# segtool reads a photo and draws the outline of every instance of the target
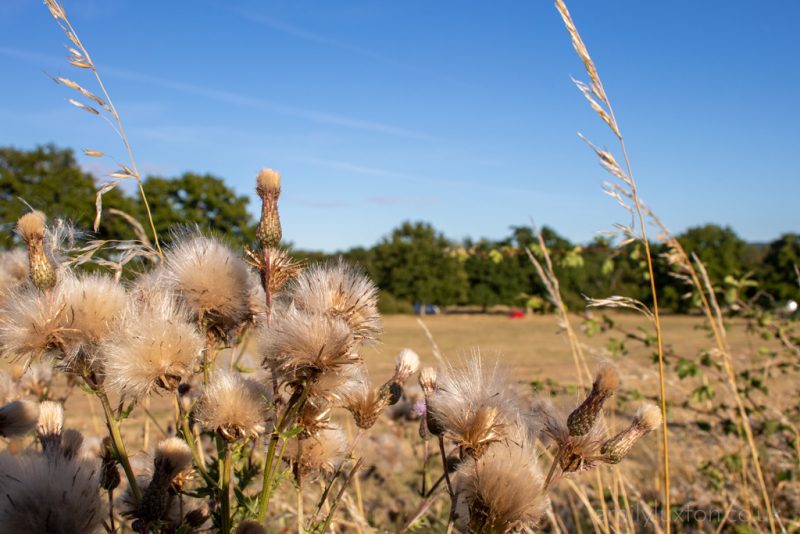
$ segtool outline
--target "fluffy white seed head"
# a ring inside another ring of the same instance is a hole
[[[0,481],[0,492],[5,496],[0,502],[0,524],[5,532],[56,532],[66,534],[76,534],[102,532],[102,522],[107,517],[105,499],[101,498],[99,482],[100,465],[98,460],[80,456],[70,459],[62,456],[22,455],[14,456],[3,452],[0,456],[0,470],[4,475]]]
[[[16,231],[24,241],[29,242],[38,240],[39,241],[44,240],[46,216],[43,212],[34,210],[25,214],[17,221]]]
[[[304,380],[314,382],[326,374],[343,374],[347,372],[347,368],[361,361],[354,351],[354,339],[350,329],[343,319],[315,313],[305,312],[290,306],[285,312],[275,317],[272,328],[264,332],[261,345],[264,362],[276,375],[282,383]]]
[[[349,326],[356,340],[375,340],[381,332],[381,321],[377,306],[378,294],[377,288],[367,276],[351,265],[340,259],[338,261],[314,265],[301,273],[296,279],[291,289],[291,296],[296,307],[302,311],[327,315],[343,319]]]
[[[258,382],[242,378],[240,374],[220,371],[206,387],[195,409],[195,420],[207,430],[216,431],[227,440],[232,441],[259,436],[266,431],[268,422],[273,418],[270,409],[272,397],[268,388]]]
[[[404,347],[398,354],[396,358],[396,364],[394,380],[403,385],[419,368],[420,362],[419,356],[412,350]]]
[[[9,294],[0,313],[0,349],[4,357],[14,360],[35,361],[51,356],[64,355],[61,348],[65,347],[63,323],[64,324],[65,305],[57,289],[48,296],[32,285],[24,285]]]
[[[646,433],[648,433],[658,428],[662,423],[662,415],[661,410],[658,406],[651,404],[645,404],[638,409],[634,417],[633,424]]]
[[[165,256],[165,275],[170,285],[196,317],[203,316],[213,326],[226,332],[237,326],[247,318],[249,310],[248,306],[249,284],[250,278],[247,266],[232,250],[215,239],[197,235],[191,235],[178,240]]]
[[[96,347],[116,326],[127,304],[127,295],[125,289],[110,277],[102,275],[86,275],[84,276],[63,276],[57,289],[60,294],[64,308],[62,319],[64,332],[63,336],[71,357],[82,355],[91,359],[95,357]]]
[[[39,407],[39,416],[36,429],[37,435],[42,441],[54,437],[58,437],[59,441],[62,432],[64,419],[64,412],[63,407],[60,403],[52,401],[43,401]]]
[[[279,172],[269,168],[262,168],[257,175],[256,183],[257,191],[259,195],[279,193],[281,185],[281,177]]]
[[[479,456],[491,443],[505,439],[505,427],[515,420],[519,407],[510,384],[496,364],[485,366],[479,353],[475,352],[471,357],[457,366],[450,365],[444,374],[437,378],[438,385],[435,393],[429,400],[428,408],[435,423],[444,430],[446,436],[463,446],[469,454]]]
[[[341,428],[332,424],[327,428],[320,431],[305,440],[291,440],[287,446],[286,457],[290,463],[295,464],[302,478],[313,478],[332,474],[343,460],[347,449],[347,440],[345,434]]]
[[[0,302],[4,299],[6,294],[21,284],[27,279],[29,271],[27,254],[23,249],[19,248],[11,250],[0,252]]]
[[[437,387],[437,373],[435,369],[431,367],[425,367],[420,370],[419,379],[419,383],[426,397],[430,397],[435,391]]]
[[[191,376],[196,361],[203,349],[204,342],[181,308],[168,293],[145,303],[132,301],[120,322],[121,328],[107,341],[103,343],[100,349],[106,376],[106,383],[110,389],[138,399],[160,389],[171,391]]]
[[[534,528],[544,516],[549,505],[549,499],[544,489],[544,477],[537,460],[535,449],[524,431],[509,430],[514,438],[492,444],[479,459],[468,459],[459,467],[454,481],[459,522],[471,532],[495,532],[502,533],[516,531],[525,527]]]
[[[7,437],[17,436],[25,434],[30,431],[36,426],[39,416],[39,406],[37,403],[25,400],[17,400],[0,407],[0,435]]]
[[[166,480],[171,480],[192,463],[192,451],[185,441],[177,437],[170,437],[159,442],[156,448],[154,460],[154,469]]]

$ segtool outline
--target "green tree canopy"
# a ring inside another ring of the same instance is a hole
[[[35,209],[42,211],[50,218],[62,218],[73,222],[79,229],[86,230],[91,229],[95,216],[95,198],[97,187],[94,178],[79,167],[71,149],[60,149],[51,144],[30,150],[22,150],[11,147],[0,148],[0,220],[10,230],[20,216],[29,210],[25,202]],[[107,214],[102,220],[97,237],[104,238],[126,239],[133,236],[131,228],[122,219]],[[129,213],[136,212],[136,205],[119,190],[115,189],[103,196],[104,208],[115,208]],[[6,231],[0,237],[0,245],[4,248],[10,247],[14,241],[12,231]]]
[[[408,301],[444,305],[464,302],[467,296],[468,285],[466,273],[462,262],[454,252],[453,245],[441,234],[436,232],[430,224],[419,222],[405,222],[375,247],[372,268],[377,284],[396,297]]]
[[[707,224],[702,226],[692,227],[677,237],[688,254],[696,254],[704,264],[713,283],[717,284],[722,283],[726,275],[743,275],[744,267],[743,259],[746,243],[729,227],[723,227],[713,224]]]
[[[800,283],[795,269],[800,267],[800,234],[788,233],[769,244],[759,274],[765,290],[780,301],[785,301],[789,299],[800,299]]]

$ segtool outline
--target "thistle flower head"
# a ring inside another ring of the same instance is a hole
[[[354,339],[371,341],[376,339],[381,331],[381,321],[377,306],[378,295],[377,288],[367,276],[340,258],[338,261],[315,265],[305,270],[297,277],[291,290],[291,295],[296,308],[306,312],[320,314],[343,319],[352,331]]]
[[[601,418],[596,418],[591,428],[585,434],[575,436],[571,433],[567,423],[567,417],[552,405],[549,400],[537,400],[533,410],[536,419],[542,426],[542,433],[555,442],[559,449],[558,457],[559,465],[564,473],[577,473],[585,471],[597,465],[602,459],[600,451],[605,435],[605,426]]]
[[[333,425],[304,440],[291,440],[287,447],[286,457],[290,463],[294,465],[297,473],[301,478],[315,478],[319,476],[332,474],[343,460],[347,449],[347,442],[345,434],[340,427]]]
[[[603,456],[606,463],[615,464],[620,462],[629,452],[638,440],[661,425],[662,421],[662,416],[661,411],[657,406],[650,404],[645,404],[638,409],[630,426],[613,437],[603,443],[600,451]]]
[[[62,434],[64,415],[63,408],[60,403],[51,401],[44,401],[39,406],[39,415],[36,430],[37,436],[40,441],[45,452],[50,453],[61,445]]]
[[[544,478],[540,469],[534,447],[524,432],[515,431],[515,438],[492,444],[479,459],[467,459],[458,469],[454,481],[459,521],[468,525],[468,532],[485,533],[502,533],[520,530],[525,527],[534,528],[543,517],[549,505],[549,500],[544,489]]]
[[[29,273],[28,261],[27,256],[24,250],[18,248],[11,250],[0,252],[0,303],[4,299],[4,295],[25,281]]]
[[[591,391],[582,404],[575,409],[568,417],[567,424],[571,435],[578,436],[588,433],[594,425],[601,411],[606,400],[614,394],[619,384],[619,375],[615,368],[609,365],[604,365],[598,372]]]
[[[226,440],[233,441],[259,436],[266,431],[267,422],[271,419],[271,394],[265,386],[254,381],[242,378],[239,374],[220,371],[207,386],[196,406],[194,415],[197,422],[206,429],[216,431]]]
[[[17,436],[25,434],[34,428],[37,424],[39,417],[39,406],[37,403],[25,400],[17,400],[0,407],[0,435],[7,437]]]
[[[127,295],[125,289],[110,277],[101,275],[88,275],[84,276],[64,276],[57,288],[65,309],[62,318],[64,331],[63,336],[68,352],[67,357],[74,358],[80,356],[93,360],[96,355],[96,347],[113,329],[125,308],[127,301]]]
[[[99,532],[106,517],[105,502],[99,491],[99,466],[97,461],[82,457],[71,459],[38,455],[26,455],[12,456],[4,452],[0,457],[0,468],[4,475],[0,484],[0,490],[5,497],[0,504],[0,524],[6,532],[57,532],[67,534]]]
[[[339,393],[339,397],[343,406],[351,413],[357,426],[363,429],[369,429],[374,425],[380,413],[388,404],[388,397],[381,395],[381,391],[372,387],[366,372],[362,371],[360,378],[348,382]]]
[[[459,367],[450,366],[443,376],[438,377],[438,386],[435,393],[429,400],[428,409],[435,425],[429,427],[432,432],[439,427],[443,430],[446,436],[465,448],[466,452],[475,458],[479,457],[491,443],[502,440],[506,437],[505,428],[516,416],[518,409],[510,386],[496,365],[485,368],[479,353],[476,353]]]
[[[17,232],[26,243],[36,240],[44,240],[46,217],[44,213],[38,210],[34,210],[25,214],[18,219],[16,227]]]
[[[281,177],[279,172],[269,168],[263,168],[258,172],[256,182],[257,180],[257,194],[262,197],[265,195],[280,193],[280,187]]]
[[[437,387],[437,373],[435,369],[431,367],[425,367],[420,370],[420,373],[418,378],[420,386],[426,398],[427,398],[433,395]]]
[[[52,356],[64,355],[65,346],[64,317],[66,308],[59,292],[55,291],[48,295],[29,285],[19,287],[9,295],[2,310],[0,310],[0,350],[5,357],[14,360],[23,360],[27,363]]]
[[[354,351],[354,339],[346,323],[341,319],[315,313],[306,313],[291,306],[286,312],[275,318],[272,328],[265,332],[262,345],[265,364],[272,370],[282,383],[289,383],[303,381],[310,383],[317,381],[320,376],[328,373],[337,374],[346,373],[348,367],[359,362],[360,358]]]
[[[154,480],[157,476],[161,480],[168,482],[175,478],[178,474],[189,466],[192,462],[192,451],[185,441],[177,437],[170,437],[159,442],[156,448],[154,459]]]
[[[56,284],[57,274],[52,260],[47,253],[44,245],[45,233],[45,215],[39,211],[32,211],[24,215],[18,220],[16,230],[28,247],[29,269],[31,279],[36,287],[42,290],[50,289]]]
[[[404,347],[398,354],[396,358],[396,365],[393,380],[403,385],[419,368],[420,364],[419,356],[412,350]]]
[[[181,308],[168,293],[148,302],[132,302],[127,308],[120,322],[120,328],[100,347],[108,387],[122,394],[139,399],[159,389],[171,391],[191,376],[195,361],[203,349],[204,342]]]
[[[165,254],[165,276],[171,287],[187,306],[194,317],[203,318],[208,328],[217,330],[225,334],[245,320],[248,316],[249,272],[245,263],[225,245],[215,239],[198,235],[191,235],[178,239],[176,244]]]

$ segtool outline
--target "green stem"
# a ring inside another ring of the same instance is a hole
[[[200,455],[198,449],[198,443],[194,440],[194,436],[189,426],[188,419],[188,414],[183,413],[177,391],[176,394],[176,403],[179,413],[179,420],[180,426],[183,436],[191,450],[194,463],[203,478],[209,487],[217,487],[216,481],[213,480],[208,473],[207,468],[203,459]]]
[[[115,416],[109,402],[107,395],[102,391],[97,390],[97,395],[100,400],[103,407],[106,419],[107,425],[111,435],[116,454],[124,470],[126,477],[135,497],[137,504],[141,499],[141,491],[137,483],[136,478],[130,463],[129,459],[120,431],[118,419]]]
[[[226,440],[225,447],[225,455],[223,463],[221,484],[220,491],[221,515],[221,532],[224,534],[229,534],[231,530],[232,526],[230,490],[231,489],[232,457],[231,445]]]
[[[302,386],[303,390],[301,394],[292,396],[283,415],[276,424],[271,436],[267,454],[264,462],[262,488],[259,498],[258,513],[257,517],[259,522],[263,523],[266,518],[266,514],[269,500],[271,495],[272,477],[273,471],[277,471],[277,466],[273,469],[277,444],[281,434],[293,420],[308,397],[309,389],[303,384]],[[279,456],[279,461],[285,447],[285,439],[283,447]]]

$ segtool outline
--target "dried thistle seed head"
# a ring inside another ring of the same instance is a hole
[[[256,191],[262,201],[262,211],[259,225],[256,232],[257,238],[263,249],[267,249],[278,245],[282,237],[282,230],[277,205],[280,192],[280,174],[272,169],[265,168],[258,173],[256,183]]]
[[[435,369],[431,367],[426,367],[421,369],[419,376],[419,384],[426,398],[427,398],[433,395],[437,386],[437,374]]]
[[[102,275],[68,276],[63,277],[59,284],[58,289],[64,308],[62,319],[64,331],[63,338],[68,351],[67,358],[86,357],[91,361],[95,358],[97,345],[113,331],[127,304],[127,295],[125,289],[110,277]]]
[[[484,367],[480,354],[476,352],[470,358],[457,367],[450,365],[445,374],[438,376],[438,386],[434,395],[429,398],[428,411],[430,415],[429,428],[434,434],[441,428],[445,436],[455,441],[471,455],[480,455],[491,443],[505,439],[505,427],[516,418],[519,408],[514,392],[504,376],[496,365]]]
[[[63,356],[64,338],[63,318],[65,314],[65,305],[58,291],[54,291],[51,295],[46,295],[34,287],[23,286],[10,293],[0,314],[0,350],[4,356],[12,360],[23,360],[27,363],[51,356]]]
[[[16,230],[28,247],[29,269],[31,278],[35,286],[41,290],[50,289],[56,284],[57,276],[53,263],[47,254],[44,245],[46,216],[40,211],[33,211],[24,215],[18,220]]]
[[[218,240],[203,236],[190,234],[176,239],[176,243],[165,255],[165,278],[169,285],[186,305],[194,317],[202,317],[208,328],[214,328],[226,333],[241,324],[248,316],[248,297],[250,289],[250,278],[247,266],[233,251]]]
[[[333,425],[304,440],[289,440],[285,457],[294,465],[299,475],[304,479],[332,474],[343,460],[347,447],[346,436],[340,427]]]
[[[169,482],[192,463],[192,451],[186,442],[177,437],[170,437],[159,442],[157,446],[154,461],[154,481],[157,476],[161,480]]]
[[[202,503],[201,506],[191,511],[185,515],[184,522],[190,527],[195,528],[199,528],[210,519],[213,512],[212,507],[207,503]]]
[[[302,440],[314,434],[321,430],[330,426],[331,418],[331,406],[323,399],[313,398],[309,398],[304,404],[302,409],[298,417],[298,425],[303,429],[300,436]]]
[[[661,425],[662,421],[662,416],[661,411],[657,406],[650,404],[646,404],[638,409],[630,426],[602,444],[600,451],[603,456],[606,463],[615,464],[620,462],[629,452],[638,440]]]
[[[44,240],[46,217],[44,213],[40,211],[35,210],[25,214],[18,219],[16,229],[21,238],[27,243],[34,240]]]
[[[349,382],[346,387],[340,393],[340,398],[343,406],[353,415],[354,421],[359,428],[368,429],[374,425],[380,413],[388,405],[388,398],[382,397],[381,392],[371,387],[368,377],[364,374],[362,379]]]
[[[82,433],[75,429],[70,428],[63,431],[61,438],[60,450],[63,456],[68,460],[72,460],[79,455],[84,444],[84,437]]]
[[[404,385],[408,378],[418,370],[420,365],[420,360],[418,355],[410,349],[404,347],[398,354],[396,360],[395,374],[394,375],[393,380],[401,385]]]
[[[606,400],[614,394],[619,384],[619,375],[615,368],[609,365],[605,365],[599,371],[595,380],[591,391],[583,403],[574,410],[569,416],[567,420],[567,425],[572,436],[580,436],[588,433],[595,423],[601,411]]]
[[[457,504],[457,515],[461,527],[471,532],[502,533],[535,527],[544,516],[549,506],[549,499],[544,489],[544,478],[538,463],[535,448],[524,431],[511,430],[512,437],[505,441],[492,444],[480,459],[468,459],[459,466],[454,482]]]
[[[37,424],[39,417],[39,406],[37,403],[25,400],[17,400],[0,407],[0,435],[7,437],[20,436],[34,429]]]
[[[276,194],[280,194],[281,184],[280,186],[281,178],[280,173],[270,168],[264,168],[259,171],[256,181],[257,193],[261,198],[265,195]]]
[[[267,534],[267,530],[263,525],[258,522],[254,520],[246,520],[239,524],[234,534]]]
[[[63,408],[60,403],[51,401],[44,401],[39,406],[39,416],[36,430],[37,436],[41,443],[44,451],[47,453],[59,448],[61,443],[63,424]]]
[[[184,311],[167,293],[145,303],[135,301],[130,303],[120,321],[120,327],[99,349],[106,376],[106,385],[113,391],[139,399],[159,390],[171,391],[191,376],[196,361],[204,348],[204,341],[189,321]]]
[[[272,328],[264,333],[262,340],[262,351],[264,362],[278,378],[280,383],[300,382],[313,383],[322,375],[329,373],[336,374],[346,373],[347,368],[362,361],[354,351],[354,339],[346,323],[341,319],[313,313],[306,313],[291,306],[286,312],[274,318]]]
[[[0,523],[4,532],[54,532],[73,534],[102,531],[102,521],[107,517],[105,499],[101,498],[99,484],[99,466],[97,461],[79,457],[69,460],[63,457],[49,457],[41,455],[20,455],[14,456],[3,452],[0,456],[0,469],[3,473],[2,490],[4,497],[0,503]]]
[[[242,378],[240,374],[220,371],[207,386],[194,411],[195,420],[204,428],[216,432],[228,441],[235,441],[258,436],[266,432],[267,424],[272,418],[271,408],[272,396],[268,388],[254,381]]]
[[[344,320],[347,324],[356,340],[375,341],[381,332],[381,321],[377,306],[378,296],[378,289],[367,276],[355,267],[340,259],[332,262],[313,265],[302,272],[296,279],[291,288],[291,296],[296,307],[308,313],[323,314]]]
[[[29,274],[28,260],[27,255],[24,250],[19,248],[11,250],[0,252],[0,305],[7,294],[26,280]]]

